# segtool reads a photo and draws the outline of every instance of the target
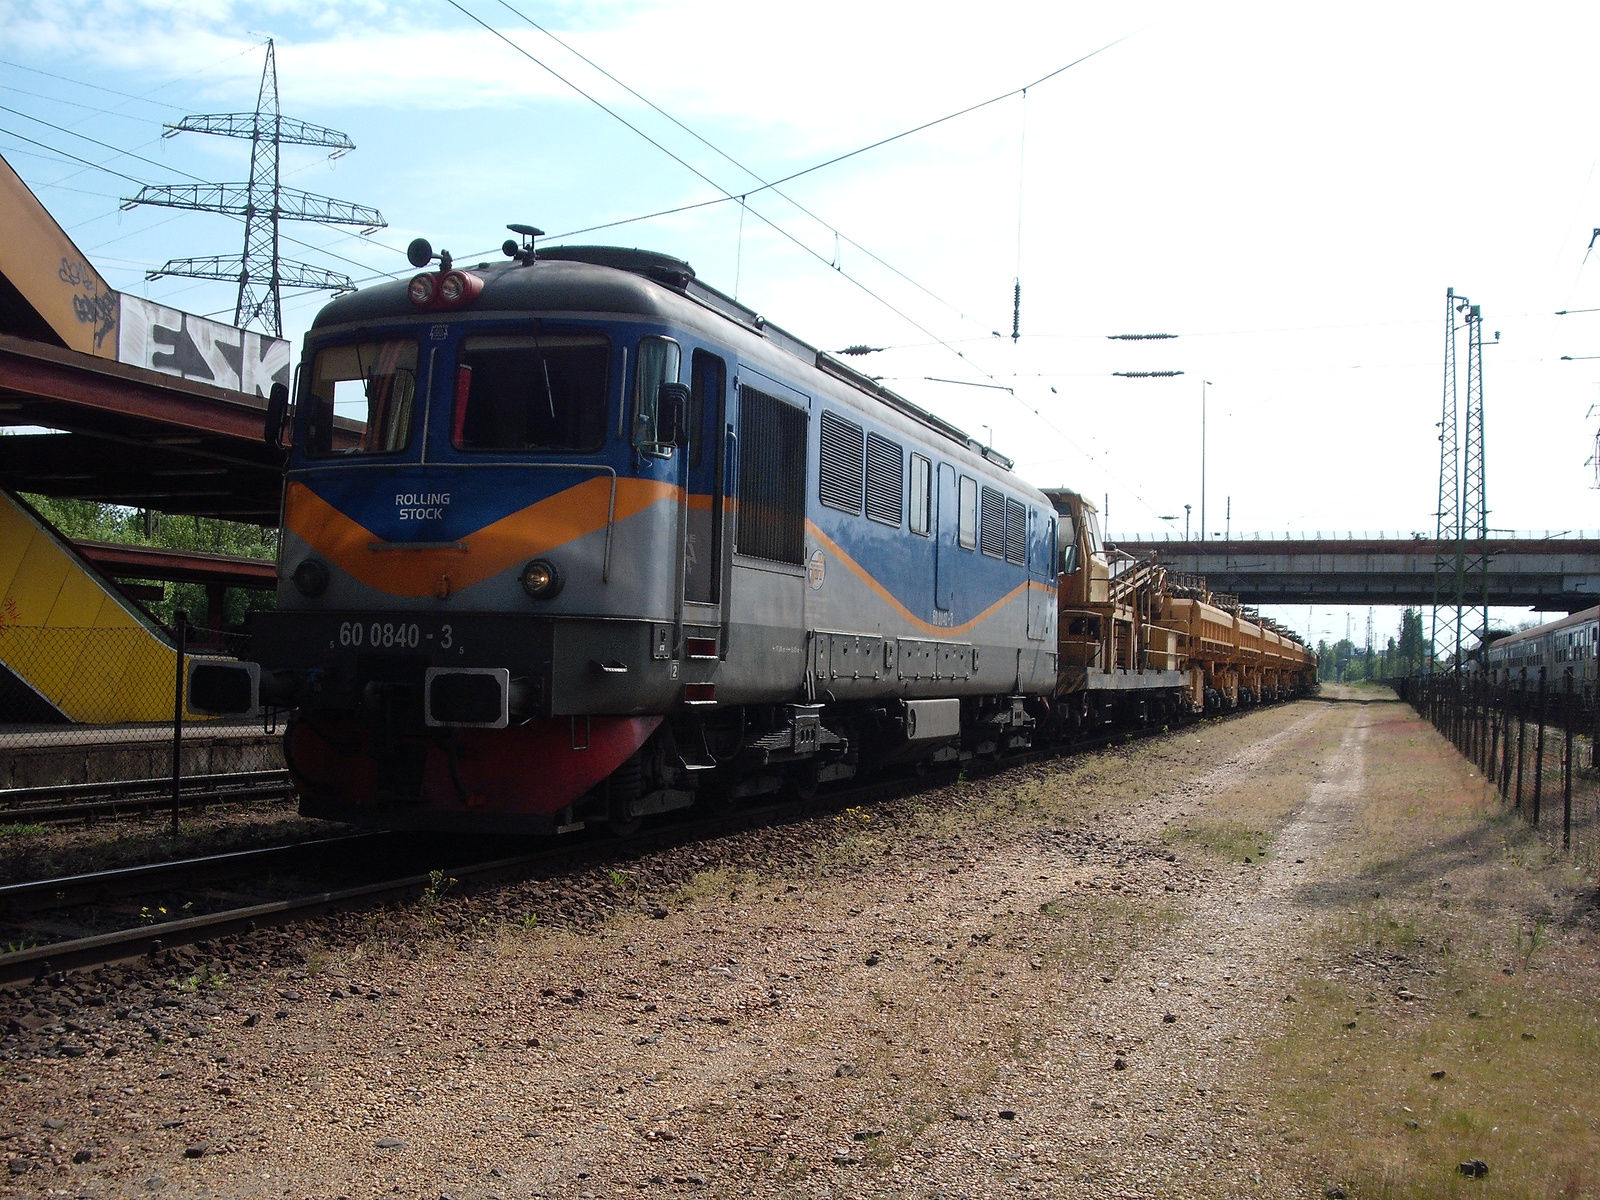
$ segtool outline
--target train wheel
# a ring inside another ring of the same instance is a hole
[[[607,781],[608,797],[606,824],[613,836],[623,839],[633,836],[642,824],[644,818],[632,812],[632,803],[643,794],[643,760],[637,752],[621,765]]]

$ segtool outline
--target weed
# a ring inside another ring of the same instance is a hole
[[[536,913],[531,912],[518,917],[516,923],[525,930],[533,930],[538,927],[539,919]]]
[[[1517,953],[1522,961],[1522,971],[1527,972],[1536,953],[1548,943],[1548,929],[1550,922],[1548,917],[1541,916],[1536,918],[1531,928],[1525,931],[1519,922],[1517,930]]]
[[[47,829],[45,825],[30,823],[19,823],[0,826],[0,838],[6,839],[38,836],[46,833]]]
[[[629,884],[629,877],[626,872],[616,868],[612,868],[608,870],[609,878],[613,886],[619,889],[625,889]]]
[[[150,925],[168,919],[168,909],[164,906],[158,906],[154,908],[147,906],[142,906],[139,913],[140,924]]]
[[[18,940],[7,942],[0,946],[0,953],[11,954],[18,953],[32,948],[40,943],[28,936]]]
[[[445,896],[458,882],[456,878],[446,876],[442,870],[435,869],[429,872],[429,883],[421,895],[420,904],[425,914],[432,915],[442,902]]]

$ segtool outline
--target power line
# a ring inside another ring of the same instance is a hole
[[[855,149],[779,178],[737,198],[744,199],[763,190],[774,189],[786,183],[955,119],[1025,92],[1114,47],[1134,34],[1127,34],[1026,85]],[[711,200],[573,231],[557,236],[564,237],[596,231],[725,202],[736,197],[725,195],[720,199]],[[456,0],[446,0],[453,5]]]
[[[9,60],[0,59],[0,65],[5,65],[79,86],[88,88],[159,107],[179,111],[178,106],[160,101],[149,100],[146,96],[135,95],[110,88],[31,67]],[[175,80],[161,86],[169,86]]]
[[[7,91],[57,104],[62,104],[94,113],[142,123],[148,123],[150,118],[136,116],[121,112],[116,109],[100,107],[44,93],[39,93],[10,84],[0,83],[0,90]]]
[[[693,138],[762,185],[762,190],[770,188],[775,194],[892,273],[955,313],[963,320],[974,321],[966,313],[855,240],[790,196],[780,191],[756,172],[578,50],[505,0],[497,0],[501,5],[587,64]],[[729,197],[725,196],[714,203],[725,203]],[[559,235],[565,238],[574,234]]]
[[[700,179],[723,193],[723,199],[712,204],[738,198],[743,208],[802,250],[826,265],[832,270],[916,329],[933,339],[935,344],[945,349],[962,360],[963,364],[989,380],[991,385],[1006,391],[1029,412],[1065,442],[1092,463],[1094,459],[1038,410],[1009,388],[999,384],[996,377],[971,360],[959,350],[856,279],[761,213],[748,205],[748,197],[757,192],[775,189],[784,183],[946,122],[1022,93],[1061,74],[1075,66],[1113,47],[1131,35],[1126,35],[1039,78],[1026,85],[909,129],[789,175],[740,195],[730,192],[715,181],[584,90],[505,35],[466,9],[456,0],[445,1],[482,28],[531,61],[602,110]],[[624,221],[570,232],[556,236],[563,238],[631,222]],[[1156,509],[1134,491],[1135,498],[1154,514]],[[1101,470],[1114,479],[1110,472],[1101,465]],[[702,204],[689,207],[706,207]],[[1119,479],[1119,486],[1125,486]]]
[[[101,164],[98,164],[4,127],[0,127],[0,134],[14,137],[62,156],[91,169],[98,170],[136,184],[144,185],[141,180]]]
[[[40,124],[58,132],[89,142],[104,149],[110,150],[119,156],[132,158],[165,171],[169,171],[199,182],[205,182],[202,178],[181,169],[149,159],[130,150],[123,149],[77,132],[71,129],[0,104],[0,110]]]
[[[723,192],[726,199],[735,199],[735,195],[707,175],[544,62],[453,0],[445,1],[481,27],[553,76],[703,181]],[[988,375],[929,329],[833,263],[772,220],[743,202],[741,197],[742,207],[777,233],[805,252],[818,260],[916,329],[942,345],[982,374]]]

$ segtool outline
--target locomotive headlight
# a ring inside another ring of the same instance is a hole
[[[432,303],[435,295],[435,277],[427,272],[416,276],[412,279],[408,287],[408,295],[412,302],[420,307],[424,307]]]
[[[541,558],[530,561],[523,569],[520,576],[521,585],[530,597],[542,600],[552,599],[562,590],[563,582],[560,572],[552,562]]]
[[[466,277],[459,272],[450,272],[444,276],[439,286],[439,296],[441,301],[446,304],[455,304],[461,301],[467,290]]]
[[[326,591],[329,583],[329,573],[325,565],[314,559],[308,559],[301,562],[292,573],[292,581],[299,592],[306,597],[316,597]]]

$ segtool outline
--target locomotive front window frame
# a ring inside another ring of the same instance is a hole
[[[572,330],[546,333],[482,334],[465,336],[458,352],[451,413],[450,446],[464,454],[544,453],[593,453],[603,448],[610,420],[612,343],[602,331]]]
[[[320,459],[398,455],[409,449],[416,421],[420,345],[416,338],[399,337],[348,341],[319,347],[305,376],[306,428],[303,447],[308,457]],[[343,419],[360,426],[361,436],[355,446],[336,448],[333,440],[336,421]],[[341,404],[365,407],[365,417],[359,422],[338,412]]]

